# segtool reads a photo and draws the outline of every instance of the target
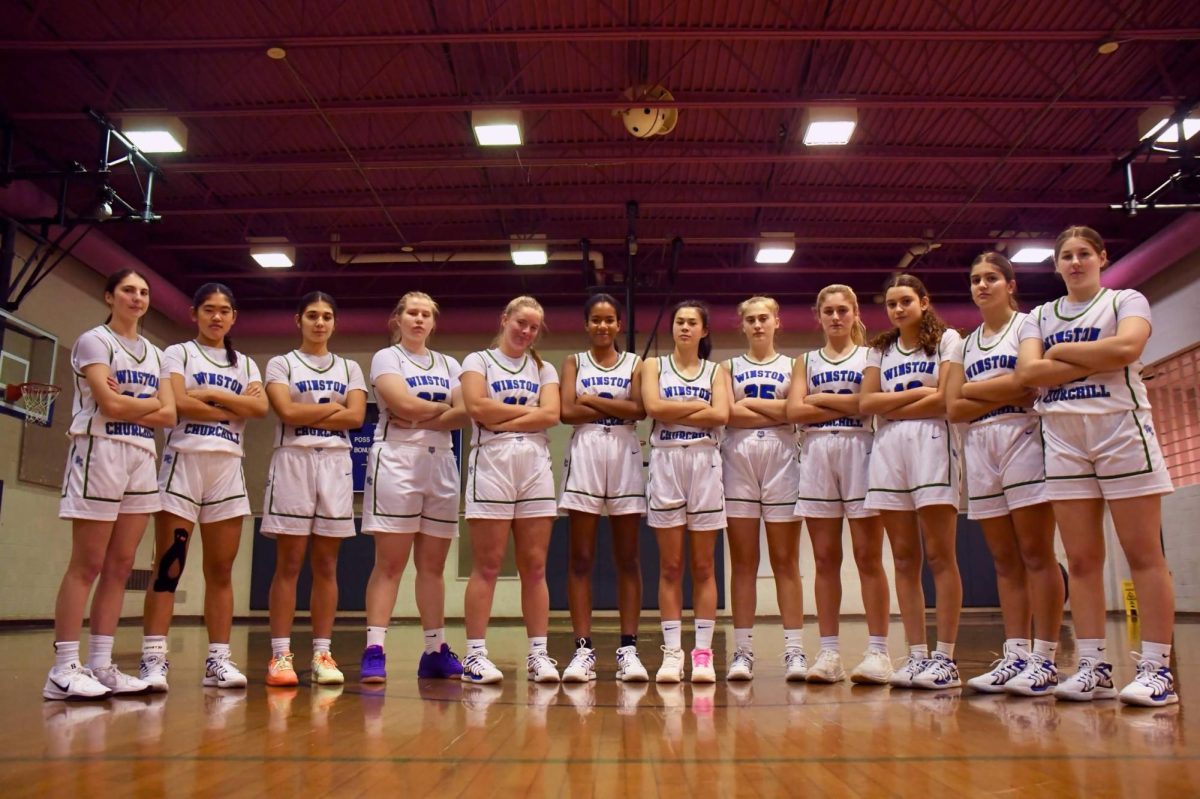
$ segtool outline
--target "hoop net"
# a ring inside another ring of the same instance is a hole
[[[49,425],[50,410],[61,389],[57,386],[49,384],[30,382],[19,385],[20,397],[26,413],[26,424],[36,423],[45,426]]]

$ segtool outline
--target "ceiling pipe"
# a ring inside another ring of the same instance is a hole
[[[488,262],[512,262],[511,250],[495,251],[482,251],[466,250],[423,252],[389,252],[347,253],[342,251],[340,234],[331,234],[330,258],[339,265],[411,263],[430,264]],[[585,255],[582,250],[570,251],[561,250],[547,254],[548,261],[568,261],[581,262],[586,256],[591,263],[599,284],[603,282],[604,268],[603,253],[591,249]]]
[[[1185,214],[1136,247],[1104,271],[1101,276],[1102,285],[1112,288],[1133,288],[1145,282],[1163,270],[1175,264],[1185,257],[1200,250],[1200,213],[1192,212]]]
[[[115,242],[100,230],[93,230],[83,237],[70,253],[72,257],[106,277],[122,269],[133,268],[145,277],[151,291],[152,307],[177,324],[191,327],[191,299],[167,280]],[[16,219],[54,217],[57,213],[57,202],[30,181],[18,180],[6,187],[0,187],[0,212]],[[62,233],[63,227],[50,226],[48,236],[52,240]],[[82,225],[75,230],[83,231]]]
[[[360,48],[411,45],[562,42],[560,43],[604,42],[624,44],[630,41],[660,42],[664,41],[715,42],[744,41],[812,42],[911,41],[949,42],[1082,43],[1092,44],[1113,38],[1111,29],[912,29],[654,26],[609,26],[590,28],[502,30],[432,31],[405,33],[262,37],[231,37],[135,39],[0,39],[0,50],[27,52],[165,52],[239,50],[264,51],[271,46],[288,49],[345,47]],[[1152,41],[1175,42],[1200,39],[1200,28],[1124,28],[1119,31],[1120,41]]]

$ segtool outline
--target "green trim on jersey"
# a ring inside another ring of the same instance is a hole
[[[430,362],[428,366],[424,366],[410,357],[408,351],[404,349],[401,345],[397,344],[392,346],[399,354],[402,357],[417,368],[423,371],[430,371],[436,365],[436,352],[427,349],[430,357]]]
[[[1059,312],[1060,305],[1066,297],[1061,297],[1053,303],[1053,309],[1057,318],[1062,321],[1073,321],[1079,318],[1088,312],[1105,293],[1110,290],[1102,286],[1100,290],[1079,313],[1073,316],[1064,316]]]
[[[323,369],[316,367],[302,357],[302,353],[295,349],[288,354],[295,356],[300,363],[308,369],[318,374],[323,374],[331,370],[338,362],[338,356],[330,352],[331,360],[329,365]],[[289,368],[289,380],[290,378],[290,366]]]
[[[694,383],[703,376],[710,365],[715,367],[716,363],[705,359],[700,359],[700,369],[697,375],[690,379],[683,376],[675,366],[672,355],[667,356],[658,356],[662,359],[666,359],[672,371],[678,378],[686,383]],[[710,374],[710,387],[712,382]]]
[[[500,368],[507,373],[515,375],[520,373],[525,369],[528,364],[529,358],[528,354],[524,355],[521,365],[516,370],[511,370],[498,361],[494,355],[488,350],[484,350],[483,353],[495,363]]]
[[[1008,332],[1021,312],[1014,311],[1005,327],[1003,331],[997,335],[993,344],[989,346],[983,345],[982,341],[984,324],[980,324],[973,333],[975,337],[975,347],[982,352],[986,352],[990,351],[1000,344],[1007,336]]]
[[[606,368],[598,364],[591,356],[590,351],[586,351],[582,353],[588,360],[591,365],[596,369],[602,372],[611,372],[619,368],[624,362],[629,353],[620,351],[618,360],[612,367]],[[577,372],[580,365],[577,356],[576,360]]]
[[[851,352],[843,358],[835,361],[828,358],[824,355],[823,347],[815,351],[825,363],[836,366],[844,363],[851,358],[855,357],[860,349],[865,349],[864,345],[855,345]],[[805,353],[805,359],[806,370],[808,363],[807,358],[810,353]]]
[[[151,347],[140,335],[139,340],[143,342],[143,353],[140,358],[125,346],[124,339],[113,331],[106,323],[102,326],[113,338],[117,344],[122,350],[139,364],[145,360],[150,351]],[[112,358],[112,349],[110,346],[110,365]]]
[[[194,344],[200,356],[210,363],[214,366],[225,369],[232,368],[236,368],[236,364],[232,363],[219,363],[213,360],[204,350],[204,346],[195,340],[186,343]],[[241,359],[245,360],[244,354]],[[186,354],[186,344],[184,348]],[[187,362],[185,357],[185,367]]]

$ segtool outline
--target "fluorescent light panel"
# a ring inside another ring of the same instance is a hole
[[[291,268],[294,264],[293,260],[286,252],[252,252],[252,258],[261,266],[265,268]]]
[[[513,240],[510,246],[511,259],[515,265],[522,266],[538,266],[545,265],[548,261],[548,257],[545,242],[545,234],[534,234],[530,235],[513,235],[509,237]]]
[[[795,248],[794,239],[794,234],[786,232],[764,232],[755,246],[755,262],[761,264],[780,264],[789,262],[793,256]]]
[[[1017,251],[1011,258],[1011,263],[1032,264],[1039,264],[1054,256],[1054,251],[1052,248],[1033,246],[1027,246]]]
[[[851,106],[839,107],[810,107],[806,112],[806,125],[803,142],[806,146],[846,145],[850,140],[857,125],[857,109]]]
[[[293,266],[295,261],[295,247],[291,245],[285,237],[249,237],[251,257],[263,268],[289,268]]]
[[[520,266],[538,266],[547,264],[548,258],[546,251],[542,250],[514,249],[511,255],[513,263]]]
[[[520,110],[483,110],[471,112],[472,126],[477,143],[481,146],[518,146],[522,144],[522,119]]]
[[[176,153],[185,151],[187,146],[187,127],[176,117],[164,117],[141,116],[121,118],[121,132],[141,151],[147,153]]]

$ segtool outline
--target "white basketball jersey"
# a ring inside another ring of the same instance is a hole
[[[696,377],[689,380],[681,376],[675,367],[672,356],[659,356],[659,389],[661,398],[668,401],[682,401],[699,400],[711,405],[713,388],[717,370],[717,363],[701,359],[699,372]],[[703,428],[677,424],[667,424],[654,419],[649,443],[653,447],[675,447],[697,444],[715,445],[717,441],[716,428]]]
[[[350,390],[364,390],[360,368],[343,357],[330,353],[323,360],[328,360],[324,368],[319,368],[314,357],[294,350],[288,354],[274,357],[267,367],[268,379],[272,378],[278,365],[286,368],[290,399],[295,403],[316,404],[334,402],[345,405]],[[320,429],[313,427],[288,425],[280,421],[276,427],[275,446],[310,447],[341,449],[350,449],[349,431]]]
[[[253,380],[251,360],[242,353],[236,353],[236,363],[231,365],[226,362],[224,352],[201,346],[194,341],[168,346],[165,355],[165,360],[182,362],[185,389],[205,387],[220,388],[241,395]],[[167,446],[181,452],[223,452],[243,456],[243,436],[246,420],[235,416],[219,421],[194,421],[180,415],[176,426],[167,434]]]
[[[1017,312],[1010,319],[1004,330],[991,338],[985,338],[982,324],[967,336],[963,345],[963,361],[964,377],[967,382],[983,381],[1012,374],[1016,367],[1020,330],[1028,314]],[[1001,418],[1009,418],[1029,415],[1033,410],[1016,405],[1006,405],[991,411],[969,423],[978,424]]]
[[[787,398],[794,362],[793,358],[780,354],[770,361],[760,363],[743,354],[730,359],[729,364],[734,402],[749,397],[771,400]],[[724,435],[731,443],[766,431],[795,443],[795,425],[784,424],[766,428],[749,429],[726,426]]]
[[[944,332],[934,354],[928,355],[920,345],[911,351],[905,350],[898,339],[882,353],[872,348],[868,353],[868,365],[879,366],[880,372],[881,390],[888,393],[923,387],[938,387],[940,362],[960,357],[962,340],[956,331],[948,328]],[[881,418],[880,425],[887,423]]]
[[[450,403],[453,391],[459,384],[460,369],[456,360],[431,350],[423,357],[407,352],[401,345],[394,345],[377,353],[373,361],[371,379],[373,385],[382,374],[399,374],[404,380],[408,391],[419,398],[432,402]],[[374,435],[374,442],[396,442],[428,447],[449,448],[452,444],[452,436],[449,430],[428,430],[395,424],[383,398],[376,393],[380,412]],[[383,364],[387,364],[386,369],[378,373],[374,371]]]
[[[575,354],[576,369],[577,373],[575,385],[576,396],[592,395],[610,399],[629,400],[633,376],[640,363],[640,358],[635,354],[624,352],[619,354],[619,359],[612,367],[604,368],[595,363],[588,351]],[[634,427],[636,422],[615,417],[606,417],[586,424],[611,427],[622,426]]]
[[[807,382],[806,392],[811,394],[818,393],[829,393],[851,395],[860,393],[863,373],[870,348],[859,345],[848,355],[836,361],[828,359],[822,349],[811,351],[803,355]],[[872,432],[871,416],[857,417],[842,417],[828,421],[801,426],[807,431],[847,431]]]
[[[487,396],[514,405],[538,405],[543,373],[548,377],[555,374],[555,370],[547,364],[540,370],[536,361],[527,354],[518,362],[514,363],[498,349],[490,349],[470,354],[464,364],[464,371],[468,371],[468,362],[475,368],[482,362]],[[538,441],[548,446],[549,440],[545,431],[534,433],[492,432],[473,421],[473,446],[479,446],[496,440],[519,439]]]
[[[124,395],[142,398],[157,396],[161,371],[162,352],[139,335],[137,346],[132,347],[105,325],[99,325],[83,334],[74,346],[77,351],[85,336],[98,340],[108,351],[108,363],[111,375],[119,385],[118,390]],[[69,434],[108,438],[132,444],[154,452],[156,447],[153,428],[131,422],[112,419],[101,412],[81,371],[76,365],[76,351],[72,351],[72,363],[75,373],[75,388]]]
[[[1064,413],[1087,414],[1111,413],[1150,407],[1141,374],[1142,364],[1138,361],[1120,369],[1093,374],[1067,384],[1043,390],[1036,404],[1037,410],[1043,414]],[[1056,343],[1094,341],[1115,335],[1118,327],[1117,306],[1119,301],[1135,297],[1145,304],[1145,299],[1136,291],[1102,289],[1082,311],[1071,315],[1064,307],[1065,297],[1042,305],[1033,313],[1045,349],[1049,350]]]

